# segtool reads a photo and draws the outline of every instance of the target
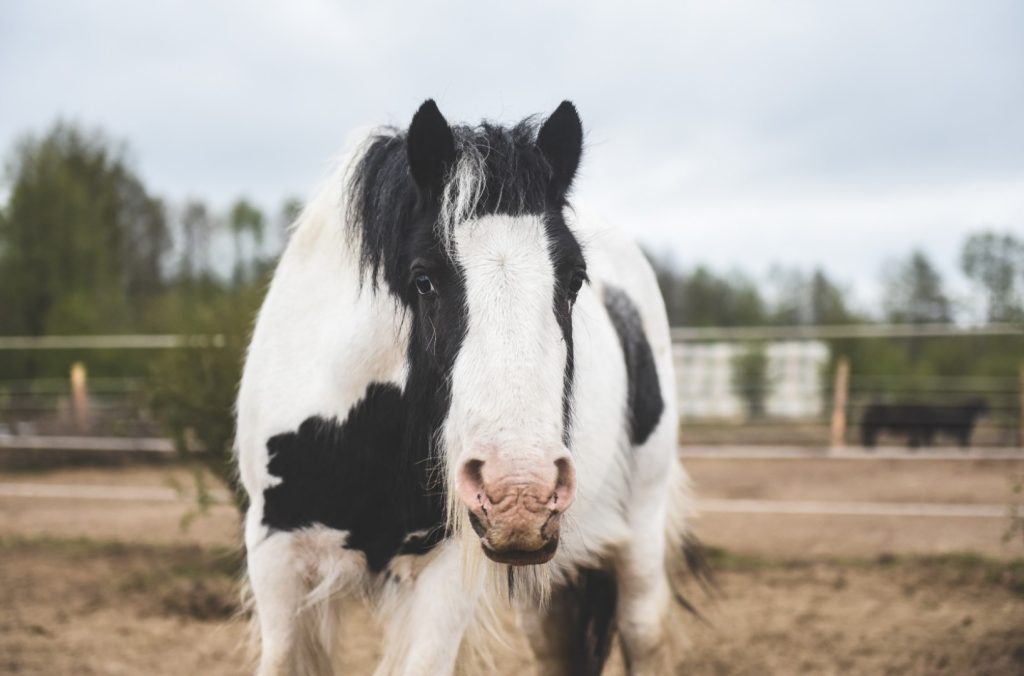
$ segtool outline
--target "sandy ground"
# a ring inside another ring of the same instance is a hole
[[[718,560],[719,590],[714,598],[693,594],[710,624],[682,617],[672,627],[689,641],[678,673],[707,674],[884,674],[1018,674],[1024,672],[1024,567],[961,557],[929,559],[885,559],[881,561],[809,561],[798,563],[726,558]],[[98,544],[88,541],[6,539],[0,547],[0,605],[6,610],[0,620],[0,674],[249,674],[244,644],[246,625],[238,616],[229,555],[201,547]],[[368,674],[373,670],[379,632],[364,609],[354,606],[344,641],[348,652],[343,673]],[[500,674],[529,674],[532,666],[525,651],[499,653]],[[621,664],[615,659],[607,673],[621,674]]]
[[[699,497],[720,499],[811,500],[950,503],[955,504],[1007,504],[1013,500],[1011,478],[1024,474],[1024,461],[984,461],[690,460],[686,463]],[[1024,546],[1017,542],[1007,544],[1001,540],[1009,519],[840,516],[706,513],[695,519],[695,527],[704,542],[740,554],[785,558],[792,555],[872,557],[883,553],[934,554],[970,551],[1001,559],[1024,557]],[[195,518],[186,532],[180,529],[181,518],[195,510],[190,503],[130,502],[95,500],[0,498],[0,534],[41,535],[75,538],[85,534],[96,539],[155,544],[231,545],[237,541],[238,524],[233,509],[223,505],[212,507],[208,515]],[[194,480],[188,471],[174,468],[146,467],[117,469],[73,469],[44,472],[0,473],[0,483],[43,483],[64,485],[179,487],[188,490]]]
[[[714,548],[720,590],[711,598],[689,587],[710,624],[680,616],[674,626],[690,642],[679,673],[713,674],[948,673],[1023,674],[1024,662],[1024,543],[1003,544],[1004,519],[730,514],[705,514],[695,522],[703,540]],[[0,498],[0,674],[221,674],[250,673],[244,650],[245,622],[239,618],[235,578],[237,520],[230,507],[220,505],[182,531],[180,520],[193,509],[190,503],[52,499]],[[1010,502],[1011,476],[1024,470],[1022,463],[945,461],[733,461],[693,460],[687,463],[701,496],[724,499],[792,499],[980,504]],[[190,475],[181,469],[154,467],[0,474],[0,482],[141,486],[189,485]],[[377,629],[364,609],[353,606],[346,636],[349,659],[345,673],[370,674],[378,649]],[[502,674],[532,673],[526,650],[501,656]],[[622,673],[617,660],[607,673]]]

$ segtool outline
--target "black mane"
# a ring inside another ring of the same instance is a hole
[[[548,190],[554,171],[536,144],[539,123],[533,118],[527,118],[511,127],[485,122],[478,126],[451,126],[457,152],[456,162],[447,177],[442,204],[436,208],[437,237],[445,241],[451,234],[451,229],[458,220],[492,214],[519,215],[544,212],[549,205]],[[419,209],[425,209],[409,171],[407,132],[385,127],[371,137],[349,173],[346,188],[348,226],[356,229],[360,242],[360,261],[362,269],[375,285],[382,271],[386,280],[400,279],[404,272],[400,268],[399,252]]]

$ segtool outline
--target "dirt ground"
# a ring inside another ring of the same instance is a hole
[[[711,597],[685,583],[708,623],[681,614],[674,626],[690,642],[678,673],[709,674],[933,674],[1024,674],[1024,544],[1001,542],[1004,519],[840,516],[709,513],[697,519],[697,529],[711,549],[719,587]],[[191,503],[0,497],[0,674],[251,674],[245,650],[246,625],[237,610],[237,519],[230,508],[220,505],[182,532],[180,519],[192,510]],[[732,461],[696,460],[687,463],[701,497],[717,498],[1003,504],[1011,499],[1009,477],[1022,470],[1022,463],[948,461],[944,462]],[[187,471],[153,467],[0,474],[0,483],[159,487],[189,484]],[[344,673],[371,674],[379,632],[364,609],[354,606],[345,639],[350,660]],[[502,674],[530,674],[528,651],[518,650],[501,656]],[[621,664],[615,659],[607,672],[621,675]]]
[[[852,501],[891,503],[982,504],[1007,505],[1024,499],[1013,495],[1014,478],[1024,477],[1024,461],[904,460],[724,460],[687,459],[686,464],[698,498],[733,499]],[[956,517],[952,518],[753,514],[725,514],[708,512],[699,515],[694,524],[703,540],[732,552],[767,557],[871,557],[889,553],[926,555],[971,552],[1002,559],[1024,558],[1024,547],[1019,538],[1007,544],[1002,537],[1008,526],[1008,519]]]
[[[932,674],[1024,674],[1024,566],[966,557],[892,558],[870,561],[818,561],[782,562],[718,556],[718,593],[713,597],[693,595],[709,621],[706,625],[689,616],[675,626],[690,644],[678,672],[694,674]],[[5,539],[0,546],[0,672],[14,674],[249,674],[245,648],[246,622],[238,616],[231,552],[194,546],[121,545],[90,540]],[[345,673],[369,674],[372,670],[378,632],[365,610],[355,607],[344,644],[352,649]],[[530,662],[522,651],[501,655],[502,674],[529,674]],[[620,675],[618,659],[608,671]]]

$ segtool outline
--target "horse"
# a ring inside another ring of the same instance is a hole
[[[249,501],[243,524],[247,574],[260,650],[258,674],[331,673],[343,650],[338,627],[345,597],[364,598],[383,627],[383,655],[376,674],[448,674],[502,629],[496,617],[513,607],[545,673],[600,674],[617,632],[630,675],[663,673],[668,669],[673,565],[684,559],[696,570],[705,570],[688,524],[692,506],[686,473],[678,460],[675,388],[669,327],[655,276],[637,245],[601,219],[571,207],[570,194],[583,152],[583,127],[574,104],[565,100],[542,122],[533,116],[515,124],[450,125],[431,99],[417,109],[407,130],[379,127],[355,142],[297,218],[255,323],[238,394],[236,449],[239,474]]]

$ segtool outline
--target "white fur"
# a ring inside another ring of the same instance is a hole
[[[507,465],[527,467],[552,462],[547,456],[565,454],[562,438],[562,390],[567,351],[551,306],[555,283],[543,221],[538,217],[491,216],[461,224],[454,234],[455,254],[464,271],[468,320],[467,332],[453,369],[451,403],[444,433],[448,461],[449,497],[448,513],[456,532],[466,537],[466,555],[479,556],[480,549],[468,524],[467,510],[460,505],[455,473],[460,461],[482,446],[497,448],[507,459]],[[497,586],[505,585],[504,567],[494,567]]]
[[[358,244],[344,223],[343,191],[349,157],[300,216],[256,323],[239,393],[237,446],[240,475],[252,503],[244,524],[249,573],[262,640],[261,674],[313,673],[331,670],[336,639],[335,608],[338,595],[363,594],[375,605],[385,627],[385,654],[377,674],[451,674],[466,627],[483,623],[493,628],[494,608],[507,603],[505,568],[482,558],[478,540],[468,528],[424,557],[397,557],[390,565],[403,581],[391,587],[368,575],[362,553],[341,548],[347,534],[320,527],[299,532],[269,534],[262,524],[263,491],[278,481],[267,472],[267,439],[292,430],[312,414],[343,419],[373,381],[404,386],[409,327],[389,294],[372,292],[358,272]],[[687,481],[676,459],[675,391],[668,326],[654,276],[636,245],[597,219],[579,212],[568,223],[583,247],[591,283],[582,289],[572,315],[575,350],[575,420],[571,446],[576,468],[577,499],[565,516],[559,548],[551,563],[517,570],[518,583],[541,597],[579,566],[613,562],[622,592],[619,625],[634,673],[656,673],[669,594],[663,561],[690,505],[681,491]],[[466,271],[469,330],[452,375],[452,405],[443,433],[450,473],[466,448],[484,438],[529,450],[561,444],[562,392],[565,346],[551,309],[554,279],[540,218],[497,216],[467,221],[478,197],[472,155],[456,171],[458,190],[446,194],[443,212],[453,225],[448,245]],[[620,344],[600,298],[606,283],[623,290],[637,303],[656,362],[666,411],[644,446],[632,450],[625,425],[626,374]],[[457,526],[466,509],[453,507],[449,511]]]

